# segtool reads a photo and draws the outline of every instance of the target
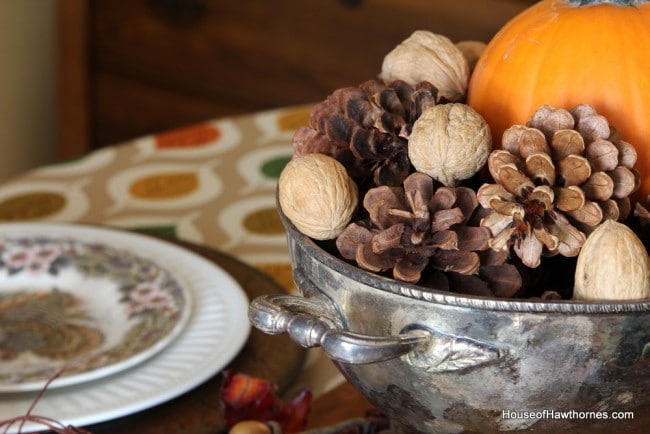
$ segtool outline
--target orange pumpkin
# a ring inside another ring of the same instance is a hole
[[[525,123],[537,108],[544,104],[567,109],[582,103],[593,105],[621,134],[622,139],[634,145],[639,153],[635,167],[641,174],[641,186],[633,198],[646,201],[650,192],[650,1],[618,0],[542,0],[509,21],[489,43],[478,61],[469,83],[467,102],[483,116],[491,127],[496,147],[506,127]]]

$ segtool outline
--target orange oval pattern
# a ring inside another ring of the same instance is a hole
[[[64,208],[67,201],[65,197],[57,193],[45,192],[35,192],[11,197],[0,202],[0,220],[6,221],[27,220],[42,218],[56,213]]]
[[[285,112],[280,115],[277,120],[277,124],[280,131],[286,131],[290,132],[295,130],[303,126],[308,126],[309,122],[311,107],[303,108]]]
[[[203,146],[218,139],[221,134],[218,128],[214,126],[205,124],[196,124],[190,126],[171,130],[155,135],[156,149],[163,149],[188,148]]]
[[[246,229],[251,232],[266,235],[282,234],[284,230],[276,208],[265,208],[249,214],[244,217],[243,224]]]
[[[161,173],[142,178],[131,184],[129,191],[131,195],[138,198],[152,200],[161,200],[175,198],[186,195],[193,192],[198,188],[199,182],[197,174],[189,172],[184,173]]]

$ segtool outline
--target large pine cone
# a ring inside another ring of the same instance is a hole
[[[413,124],[425,109],[440,102],[437,89],[429,82],[422,82],[413,87],[402,81],[396,81],[387,85],[377,80],[370,80],[357,87],[349,87],[338,89],[320,103],[314,106],[310,115],[310,127],[303,127],[297,130],[292,141],[294,154],[319,153],[330,155],[341,162],[362,190],[379,185],[399,186],[411,171],[411,167],[407,152],[407,142]]]
[[[526,266],[534,268],[540,264],[541,256],[559,254],[569,257],[576,256],[584,243],[587,235],[605,219],[623,220],[631,213],[630,194],[638,187],[639,177],[633,168],[637,155],[633,146],[621,139],[605,118],[588,105],[579,105],[570,111],[544,106],[537,110],[526,126],[516,125],[504,132],[501,150],[492,151],[488,159],[488,168],[496,184],[483,184],[476,194],[481,205],[493,212],[482,220],[481,225],[490,229],[494,238],[489,242],[492,249],[508,251],[511,247]]]
[[[336,241],[337,248],[344,258],[355,261],[360,268],[378,273],[390,271],[395,279],[413,283],[421,282],[425,273],[430,285],[440,289],[464,291],[487,296],[510,296],[520,289],[522,282],[521,277],[515,267],[505,263],[508,255],[490,254],[488,244],[490,233],[489,229],[467,224],[479,207],[474,190],[464,187],[450,188],[436,185],[428,175],[416,172],[407,177],[400,187],[381,186],[370,189],[364,197],[363,205],[369,215],[368,219],[352,223],[339,236]]]

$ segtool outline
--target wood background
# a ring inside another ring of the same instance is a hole
[[[510,18],[536,1],[530,0],[467,0],[451,1],[417,0],[136,0],[125,2],[107,0],[59,0],[59,110],[60,118],[59,157],[75,157],[95,148],[194,122],[269,108],[320,101],[337,88],[360,83],[379,74],[384,55],[416,29],[426,29],[449,36],[454,42],[471,39],[487,41]]]

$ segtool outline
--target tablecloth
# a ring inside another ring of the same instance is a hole
[[[129,141],[98,149],[79,159],[37,168],[0,185],[0,221],[42,221],[99,224],[165,235],[217,249],[265,272],[289,291],[294,291],[285,234],[276,210],[275,191],[278,175],[291,156],[291,137],[297,128],[308,123],[310,104],[211,120],[133,139]],[[311,349],[304,370],[297,381],[297,387],[310,386],[316,397],[344,381],[334,366],[318,349]]]

